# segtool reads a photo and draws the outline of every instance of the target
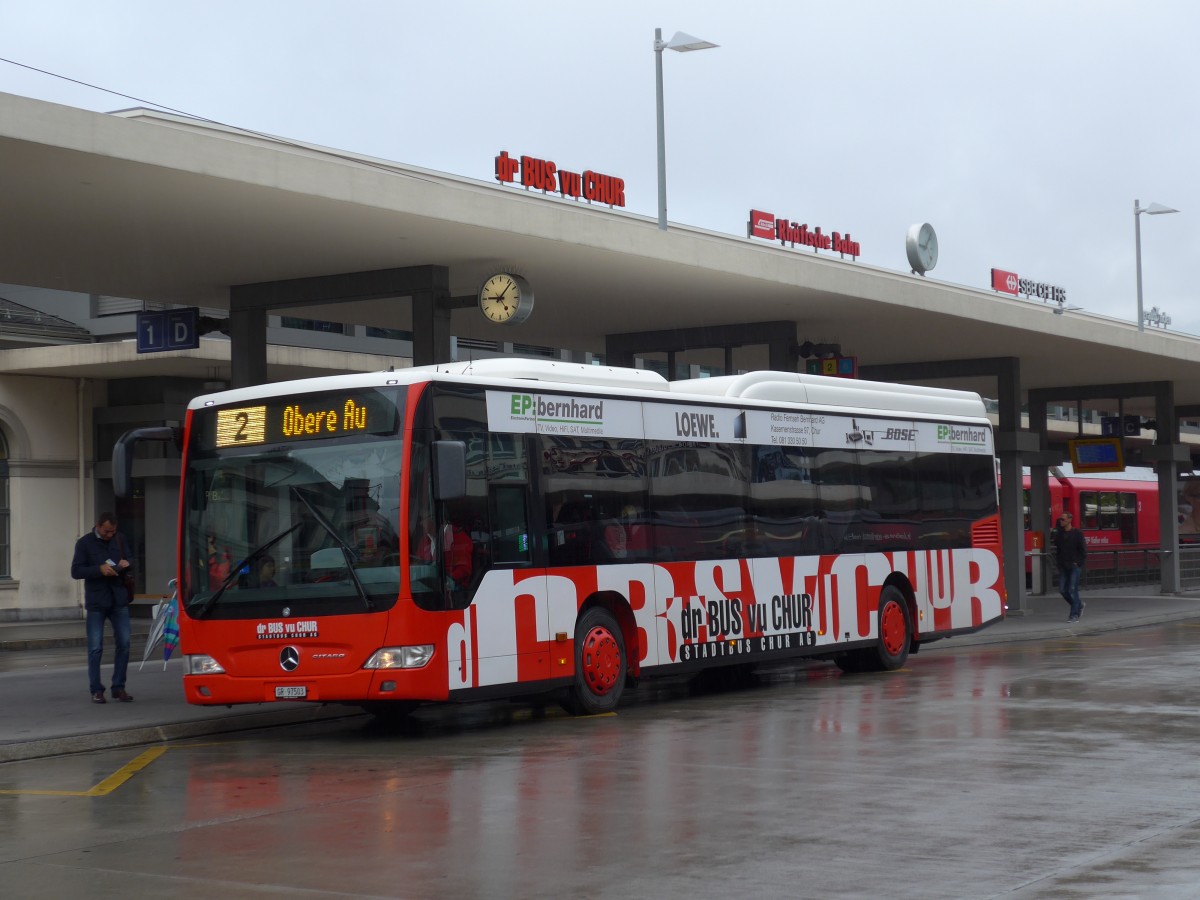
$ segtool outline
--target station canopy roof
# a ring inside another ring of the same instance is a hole
[[[528,278],[537,299],[533,315],[520,326],[494,326],[473,307],[453,311],[450,331],[461,338],[604,353],[606,334],[775,321],[796,321],[798,340],[835,341],[862,366],[1012,357],[1020,359],[1022,389],[1172,380],[1177,404],[1200,404],[1200,339],[1155,329],[1139,333],[1135,324],[1012,297],[760,241],[673,224],[662,232],[653,218],[548,195],[238,131],[144,109],[104,115],[0,93],[0,283],[228,309],[229,286],[409,266],[446,266],[453,296],[474,295],[487,275],[509,270]],[[398,297],[273,312],[411,330],[410,303]],[[995,394],[994,379],[961,378],[919,382]],[[736,368],[765,368],[765,348],[737,349]],[[723,352],[696,350],[680,359],[720,366]],[[1126,412],[1154,413],[1149,399],[1126,404]]]

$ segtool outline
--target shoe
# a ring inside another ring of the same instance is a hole
[[[1070,616],[1067,621],[1070,625],[1070,623],[1075,623],[1079,621],[1079,617],[1077,616]]]
[[[93,703],[102,704],[107,703],[105,696],[104,691],[99,691],[91,693],[91,699]]]
[[[114,700],[122,702],[132,702],[134,698],[123,689],[113,689],[111,693]]]

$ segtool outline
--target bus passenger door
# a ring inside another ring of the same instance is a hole
[[[550,641],[547,587],[544,569],[535,568],[535,523],[530,519],[529,484],[523,479],[502,477],[490,481],[486,488],[486,514],[476,517],[471,537],[475,548],[474,584],[459,640],[452,640],[447,647],[450,667],[451,690],[540,681],[549,677],[550,660],[546,646]],[[494,475],[504,469],[488,466]]]

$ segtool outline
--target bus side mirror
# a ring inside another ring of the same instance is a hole
[[[466,496],[466,444],[461,441],[436,441],[432,443],[433,451],[433,463],[434,495],[436,500],[443,501],[458,499]]]
[[[144,440],[172,441],[178,450],[182,446],[182,431],[178,427],[166,426],[157,426],[134,429],[121,435],[114,445],[112,460],[112,474],[115,498],[126,499],[132,496],[132,469],[135,445]]]

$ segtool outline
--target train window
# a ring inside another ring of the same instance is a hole
[[[1123,492],[1119,494],[1121,540],[1123,544],[1134,544],[1138,542],[1137,516],[1137,495],[1132,492]]]
[[[1117,491],[1103,491],[1099,493],[1100,503],[1099,528],[1109,530],[1116,530],[1119,526]]]
[[[1092,491],[1080,491],[1079,496],[1079,514],[1078,518],[1079,526],[1084,529],[1096,529],[1100,527],[1099,520],[1099,506],[1100,502],[1098,492]]]

